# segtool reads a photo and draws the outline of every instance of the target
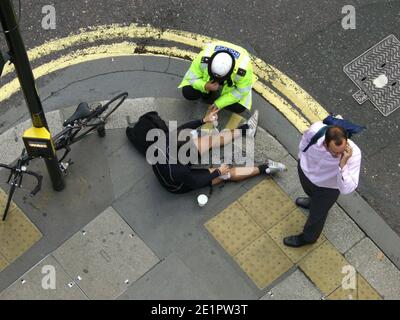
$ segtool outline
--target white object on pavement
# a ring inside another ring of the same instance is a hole
[[[207,203],[208,201],[208,197],[204,194],[202,194],[198,196],[197,200],[200,207],[204,207]]]

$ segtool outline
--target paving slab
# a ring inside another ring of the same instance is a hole
[[[106,129],[126,128],[128,124],[127,122],[128,116],[131,122],[135,122],[144,114],[151,111],[156,111],[168,123],[170,121],[177,121],[178,125],[185,122],[192,120],[193,109],[197,107],[195,106],[188,105],[186,101],[172,98],[139,98],[135,99],[128,99],[111,115],[106,125]]]
[[[114,198],[117,199],[126,192],[152,170],[151,166],[147,162],[143,155],[138,152],[134,147],[127,142],[114,152],[107,157],[109,165],[110,175],[113,187],[114,194]]]
[[[50,255],[25,274],[9,287],[0,294],[0,300],[86,300],[87,298],[83,292],[70,276],[66,273],[54,257]],[[53,271],[55,272],[55,289],[41,286],[43,284],[52,285],[51,280],[45,279],[46,276],[50,276]]]
[[[288,155],[287,151],[273,136],[263,129],[259,127],[257,130],[257,133],[254,140],[255,152],[255,163],[266,163],[267,159],[271,159],[275,161],[281,161],[284,157]]]
[[[44,178],[41,191],[33,198],[29,197],[26,191],[20,190],[14,195],[14,201],[43,234],[43,238],[39,241],[19,259],[14,262],[12,268],[8,268],[0,273],[0,290],[6,288],[20,276],[57,248],[111,204],[113,199],[113,192],[111,180],[107,166],[107,159],[103,144],[113,144],[111,135],[103,139],[98,138],[96,134],[91,136],[75,145],[70,155],[74,163],[69,169],[69,173],[66,179],[66,188],[61,192],[55,192],[52,188],[51,182],[48,176],[44,162],[40,160],[32,161],[30,169],[42,174]],[[0,180],[5,179],[6,173],[0,170]]]
[[[315,286],[304,274],[301,270],[298,269],[289,276],[283,280],[277,285],[272,288],[261,300],[322,300],[323,295]]]
[[[393,300],[400,300],[400,272],[393,264],[370,239],[366,238],[355,246],[345,255],[350,264],[354,266],[358,271],[384,299]]]
[[[313,250],[319,246],[327,239],[322,235],[315,244],[307,246],[300,248],[292,248],[288,247],[283,244],[283,240],[285,237],[301,233],[304,227],[307,217],[298,209],[296,209],[289,214],[289,215],[276,225],[267,232],[268,234],[288,257],[290,258],[293,263],[297,263],[299,261]]]
[[[117,212],[110,207],[101,214],[59,248],[53,254],[69,275],[73,277],[88,297],[92,299],[114,299],[127,289],[129,285],[141,277],[159,261],[157,257],[121,218]]]
[[[334,246],[327,241],[326,241],[314,250],[299,262],[299,265],[301,269],[322,292],[327,296],[337,289],[341,284],[344,277],[342,273],[343,267],[349,265],[345,258],[338,252]]]
[[[194,243],[176,252],[187,267],[201,279],[202,282],[207,283],[213,292],[217,295],[218,299],[225,300],[247,300],[249,299],[254,300],[260,297],[260,291],[244,272],[215,240],[204,230],[204,236]]]
[[[280,277],[290,269],[293,265],[289,258],[285,255],[275,243],[267,234],[264,234],[249,245],[235,256],[235,260],[254,282],[260,290],[264,289],[269,285]]]
[[[300,196],[304,196],[304,192],[299,179],[297,166],[298,166],[297,160],[290,155],[288,155],[280,160],[287,167],[287,171],[284,172],[278,175],[273,176],[274,181],[284,190],[293,201]]]
[[[357,274],[356,289],[345,289],[341,286],[330,295],[328,296],[328,300],[383,300],[380,296],[364,278],[359,274]]]
[[[200,278],[188,268],[176,254],[171,254],[140,279],[131,285],[119,298],[122,300],[209,300],[218,299],[207,283]]]
[[[267,231],[291,213],[295,208],[294,204],[282,189],[271,179],[265,179],[255,187],[238,199],[238,201],[246,210],[251,217],[266,231]]]
[[[210,196],[210,188],[205,188],[184,194],[178,195],[170,193],[163,188],[158,181],[153,172],[148,174],[112,205],[122,216],[127,222],[156,254],[159,258],[164,258],[180,248],[184,247],[190,243],[197,241],[199,233],[199,225],[203,228],[203,224],[234,201],[246,190],[241,188],[241,183],[228,183],[219,187],[214,187]],[[197,197],[201,194],[205,194],[209,196],[209,201],[205,207],[201,208],[197,205]]]
[[[22,136],[25,130],[32,127],[32,123],[30,119],[20,123],[9,129],[0,135],[0,150],[7,150],[7,152],[0,152],[0,163],[4,163],[8,164],[12,162],[18,158],[22,152],[23,146]],[[51,133],[58,132],[61,130],[63,120],[59,111],[54,111],[46,114],[46,116]]]
[[[364,233],[346,213],[336,204],[335,204],[330,211],[324,228],[323,233],[330,242],[343,254],[359,242],[365,237]]]
[[[38,229],[18,207],[15,207],[9,212],[5,221],[0,220],[0,252],[9,263],[13,262],[28,250],[37,242],[42,238],[42,234]]]
[[[205,226],[207,229],[228,253],[232,256],[237,254],[262,235],[263,231],[261,227],[249,216],[243,206],[236,202],[235,202],[215,217],[206,223]]]

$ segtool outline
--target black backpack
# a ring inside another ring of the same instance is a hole
[[[126,134],[128,138],[138,151],[144,155],[146,155],[147,150],[151,145],[155,143],[154,141],[146,141],[146,137],[148,132],[152,129],[158,129],[168,132],[168,128],[164,120],[159,116],[157,112],[151,111],[141,116],[138,121],[132,125],[129,125],[126,130]]]

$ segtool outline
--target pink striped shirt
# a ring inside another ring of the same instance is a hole
[[[299,149],[300,149],[299,153],[300,165],[307,178],[314,184],[320,187],[330,188],[339,190],[341,194],[349,194],[356,190],[359,182],[360,169],[361,165],[361,151],[359,148],[353,141],[349,140],[348,141],[353,150],[353,154],[342,170],[339,165],[340,163],[340,157],[336,158],[327,150],[324,144],[324,137],[320,138],[317,143],[310,147],[307,152],[303,152],[303,151],[309,143],[311,139],[324,125],[322,122],[316,122],[305,132],[300,142]]]

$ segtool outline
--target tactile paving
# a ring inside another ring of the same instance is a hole
[[[345,289],[341,286],[331,294],[328,298],[330,300],[382,300],[382,298],[360,274],[357,275],[356,289]]]
[[[237,262],[246,273],[260,289],[264,289],[274,281],[276,280],[286,272],[293,266],[292,262],[287,257],[267,234],[264,234],[234,257]]]
[[[3,257],[1,253],[0,254],[0,272],[4,270],[8,265],[8,263],[4,257]]]
[[[358,287],[357,285],[358,293],[358,300],[382,300],[382,298],[374,288],[359,274],[358,277]]]
[[[268,231],[269,236],[273,239],[285,254],[290,258],[292,262],[296,263],[309,253],[320,245],[327,239],[322,234],[315,244],[306,246],[299,248],[292,248],[288,247],[283,244],[283,239],[288,236],[296,235],[302,232],[305,223],[307,219],[306,216],[298,209],[293,210],[289,216],[284,219]]]
[[[272,179],[266,179],[241,197],[238,201],[246,210],[253,219],[266,231],[267,231],[278,223],[295,209],[295,205],[293,202]]]
[[[358,298],[357,289],[343,289],[341,285],[340,287],[327,297],[328,300],[358,300]]]
[[[0,219],[2,219],[4,212],[7,201],[8,196],[2,188],[0,188]],[[14,202],[12,200],[10,207],[10,211],[16,208],[16,206]]]
[[[327,296],[330,294],[340,286],[345,275],[342,272],[344,266],[351,265],[346,260],[339,252],[329,241],[325,241],[324,243],[310,253],[299,262],[299,266],[318,288]]]
[[[262,228],[255,223],[238,202],[235,202],[228,207],[212,219],[207,222],[205,226],[208,230],[221,245],[231,256],[235,255],[259,237],[260,237],[263,232]]]
[[[26,252],[29,248],[39,240],[43,236],[40,232],[34,225],[24,214],[19,208],[14,208],[8,215],[6,221],[0,221],[0,251],[6,260],[10,263]]]

